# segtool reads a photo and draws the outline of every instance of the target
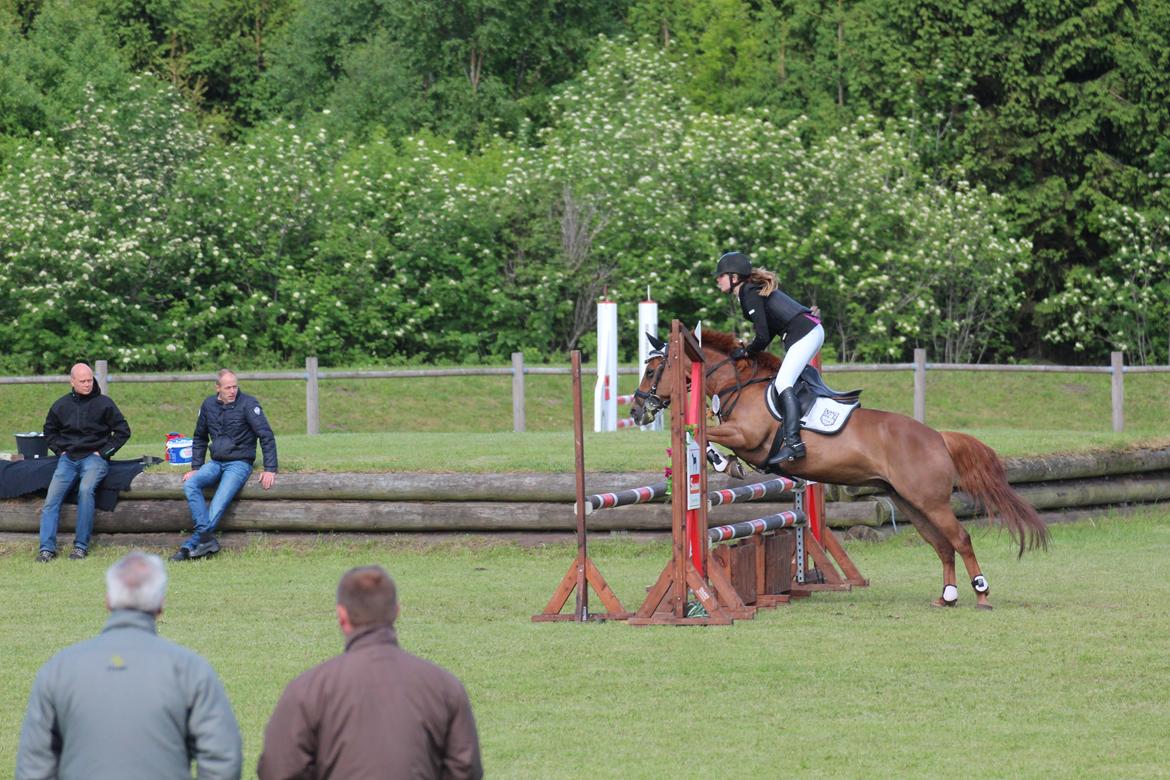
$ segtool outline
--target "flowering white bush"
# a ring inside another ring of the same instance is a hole
[[[1159,363],[1166,352],[1167,327],[1170,322],[1170,194],[1163,190],[1154,194],[1147,214],[1119,204],[1105,217],[1102,233],[1112,250],[1098,269],[1091,272],[1083,267],[1075,267],[1066,274],[1064,289],[1044,302],[1040,309],[1051,324],[1043,337],[1053,343],[1070,345],[1076,350],[1101,360],[1107,351],[1125,351],[1130,361],[1140,364]]]
[[[114,109],[92,98],[64,137],[19,148],[0,178],[1,332],[13,365],[56,368],[80,357],[110,357],[121,368],[205,365],[246,355],[249,363],[298,361],[313,353],[328,363],[501,360],[514,350],[557,359],[575,342],[590,349],[594,301],[602,289],[619,302],[629,327],[648,286],[666,317],[742,329],[744,320],[718,294],[711,275],[718,254],[734,247],[778,274],[785,291],[824,310],[830,347],[843,359],[897,359],[919,344],[952,361],[977,358],[1009,329],[1028,255],[1027,244],[1013,238],[996,197],[961,180],[940,181],[924,175],[909,140],[917,128],[863,119],[822,141],[808,142],[804,121],[776,124],[765,111],[723,116],[696,111],[682,93],[680,67],[651,45],[600,41],[588,69],[554,96],[549,127],[496,140],[474,155],[430,134],[351,146],[314,128],[278,123],[261,126],[233,145],[214,144],[201,133],[170,91],[143,77],[135,82],[132,101]]]

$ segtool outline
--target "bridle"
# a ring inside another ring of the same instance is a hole
[[[729,356],[705,370],[704,381],[708,380],[724,365],[731,364],[735,375],[735,383],[714,393],[713,413],[722,422],[727,420],[738,403],[740,392],[749,385],[772,380],[765,378],[750,379],[746,382],[741,382],[738,369],[737,360]],[[646,361],[647,364],[656,357],[661,359],[654,373],[649,390],[636,389],[633,396],[641,402],[644,412],[654,415],[669,406],[670,399],[663,400],[658,394],[658,386],[665,372],[669,347],[665,347],[651,352]],[[720,408],[718,399],[730,390],[734,391],[731,394],[732,401],[724,408]],[[688,389],[690,382],[688,373],[687,381]]]
[[[667,363],[667,347],[651,352],[646,359],[647,364],[653,359],[657,357],[661,359],[653,377],[649,391],[644,391],[639,388],[635,390],[634,395],[636,399],[641,401],[644,413],[648,413],[653,416],[669,405],[669,400],[664,401],[658,394],[658,385],[664,374]]]

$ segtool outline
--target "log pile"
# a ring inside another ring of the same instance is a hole
[[[573,474],[359,474],[281,473],[275,486],[266,492],[252,479],[228,511],[221,526],[226,530],[406,532],[573,531],[575,490]],[[1023,497],[1039,510],[1116,506],[1170,501],[1170,449],[1161,448],[1008,459],[1004,462],[1010,482]],[[113,512],[99,512],[94,525],[97,532],[181,532],[192,527],[179,472],[164,466],[139,475]],[[837,529],[903,522],[888,499],[878,489],[828,486],[826,512],[829,525]],[[669,503],[649,503],[593,513],[588,528],[598,531],[668,531],[671,523]],[[35,533],[39,524],[40,497],[0,501],[0,531]],[[587,473],[588,491],[608,491],[654,483],[662,480],[662,472]],[[758,502],[716,507],[711,516],[721,524],[748,520],[770,511],[756,504],[790,503],[789,494]],[[978,515],[977,507],[963,493],[956,493],[953,504],[960,518]],[[711,474],[711,490],[745,484]],[[62,511],[62,528],[72,529],[73,506]]]

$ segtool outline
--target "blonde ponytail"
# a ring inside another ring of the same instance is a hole
[[[761,285],[760,296],[767,297],[778,288],[778,280],[775,274],[766,270],[760,269],[754,269],[747,281],[753,284]]]

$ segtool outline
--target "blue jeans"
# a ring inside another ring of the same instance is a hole
[[[182,545],[193,551],[199,543],[210,539],[228,506],[250,476],[253,468],[252,464],[246,461],[222,461],[208,460],[196,473],[184,482],[184,490],[195,526],[194,534]],[[209,508],[203,494],[203,489],[218,484]]]
[[[109,463],[98,455],[92,453],[76,460],[67,455],[60,456],[48,489],[40,521],[40,550],[56,551],[56,540],[61,504],[74,485],[79,479],[77,516],[74,545],[87,551],[94,523],[95,507],[94,493],[97,486],[109,471]]]

